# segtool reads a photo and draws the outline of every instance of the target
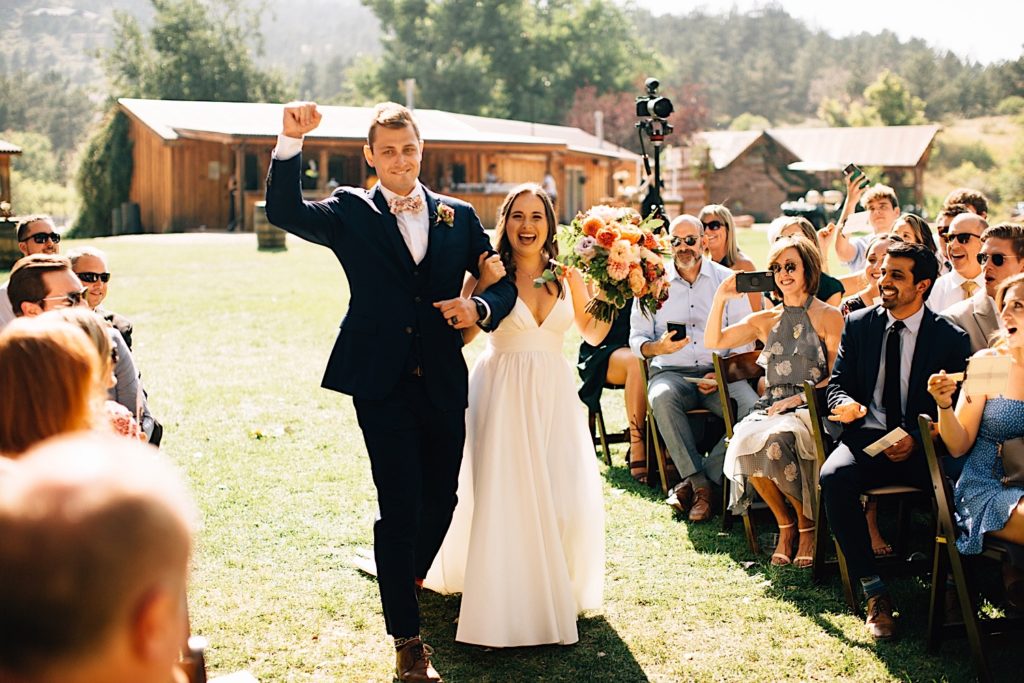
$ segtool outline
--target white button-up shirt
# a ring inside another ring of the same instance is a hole
[[[971,297],[965,297],[965,292],[961,285],[969,280],[955,270],[938,277],[926,303],[933,312],[941,313],[951,306]],[[977,284],[979,289],[985,289],[984,271],[982,270],[977,277],[970,280]]]
[[[906,327],[901,333],[900,374],[901,409],[905,414],[911,368],[919,331],[924,315],[924,306],[916,312],[902,321]],[[886,430],[887,419],[883,398],[886,369],[886,347],[890,328],[896,320],[888,310],[886,330],[883,336],[879,365],[879,370],[871,402],[864,423],[865,428]]]
[[[722,281],[735,272],[703,256],[701,269],[694,283],[690,284],[680,276],[673,262],[668,265],[669,295],[662,307],[653,317],[647,317],[636,301],[631,312],[630,348],[636,356],[643,358],[641,347],[643,343],[659,339],[666,330],[669,321],[687,324],[687,335],[692,342],[674,353],[656,356],[651,359],[652,368],[678,367],[691,368],[711,368],[713,351],[704,345],[704,334],[715,293]],[[748,295],[727,301],[723,314],[723,328],[736,323],[752,312]],[[739,349],[720,351],[722,355],[752,349],[749,345]]]

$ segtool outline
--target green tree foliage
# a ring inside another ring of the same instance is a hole
[[[116,97],[221,101],[274,101],[284,99],[285,88],[280,76],[260,70],[253,61],[253,53],[259,49],[258,13],[244,12],[240,0],[225,0],[215,3],[198,0],[151,0],[155,13],[152,27],[145,33],[136,18],[124,12],[115,12],[114,46],[103,53],[103,63]],[[128,199],[132,167],[131,148],[126,117],[119,113],[108,113],[105,124],[91,140],[79,170],[77,181],[82,200],[82,212],[76,224],[76,233],[86,235],[107,234],[112,210]]]
[[[739,131],[760,130],[764,130],[771,127],[771,122],[765,117],[746,112],[733,119],[729,126],[729,130]]]
[[[886,68],[878,76],[875,81],[865,88],[863,94],[863,101],[844,101],[834,98],[824,98],[817,114],[831,126],[888,126],[911,125],[925,123],[924,102],[910,93],[904,80]]]
[[[86,237],[110,234],[111,211],[129,199],[129,191],[133,169],[132,144],[128,136],[129,123],[127,117],[117,109],[111,109],[98,133],[91,138],[84,152],[78,172],[77,182],[82,202],[81,212],[75,224],[75,237]]]
[[[14,130],[6,130],[0,133],[1,138],[16,145],[21,148],[22,153],[12,157],[11,165],[12,171],[17,171],[22,178],[27,178],[47,183],[56,183],[61,180],[61,176],[57,157],[54,153],[53,146],[49,137],[42,133],[26,132],[21,132]]]
[[[592,85],[598,94],[625,91],[649,60],[621,9],[607,0],[478,0],[472,4],[460,0],[364,0],[382,22],[384,53],[369,79],[365,63],[358,77],[374,82],[374,91],[393,99],[403,100],[402,80],[415,77],[417,84],[417,105],[474,114],[561,124],[578,88]]]

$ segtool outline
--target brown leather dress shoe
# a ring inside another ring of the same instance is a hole
[[[432,648],[424,643],[418,637],[404,644],[396,653],[396,676],[399,681],[421,683],[442,683],[442,678],[430,663],[430,657],[433,653]]]
[[[688,519],[692,522],[702,522],[711,519],[712,515],[712,505],[711,501],[712,495],[711,489],[707,487],[701,487],[694,490],[694,501],[689,513]]]
[[[868,599],[866,626],[873,638],[877,640],[890,640],[896,636],[896,625],[893,615],[893,607],[891,597],[884,593]]]
[[[687,481],[676,485],[670,492],[669,497],[664,502],[682,514],[686,514],[689,510],[693,499],[693,488],[691,482]]]

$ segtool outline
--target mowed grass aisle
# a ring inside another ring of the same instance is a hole
[[[347,298],[343,275],[330,252],[289,237],[287,252],[257,252],[254,235],[170,235],[112,238],[90,241],[109,253],[113,273],[109,306],[134,320],[137,356],[155,413],[166,425],[165,452],[185,471],[203,514],[190,590],[193,631],[210,638],[209,666],[216,674],[247,667],[262,681],[389,681],[393,652],[385,637],[375,581],[359,573],[349,561],[357,548],[370,546],[376,498],[350,398],[318,388]],[[873,645],[859,620],[845,611],[838,584],[812,587],[808,571],[768,567],[763,558],[750,558],[739,527],[726,536],[717,522],[694,526],[677,519],[653,491],[632,483],[618,453],[613,469],[603,468],[607,521],[607,568],[605,610],[581,619],[579,645],[490,652],[453,643],[459,599],[424,594],[424,635],[437,649],[436,663],[448,681],[966,680],[971,672],[965,644],[954,641],[940,659],[925,656],[922,638],[927,618],[925,583],[909,580],[897,583],[904,638],[893,644]],[[747,253],[763,259],[763,234],[743,234]],[[605,400],[611,422],[622,425],[621,393]],[[574,359],[577,337],[566,340],[566,354]],[[466,351],[471,362],[481,348],[480,340]]]

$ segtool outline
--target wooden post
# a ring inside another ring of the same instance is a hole
[[[236,211],[235,215],[236,219],[235,231],[243,233],[246,229],[245,202],[245,192],[246,190],[244,182],[245,162],[245,143],[243,142],[235,146],[235,174],[236,190],[235,195]]]

